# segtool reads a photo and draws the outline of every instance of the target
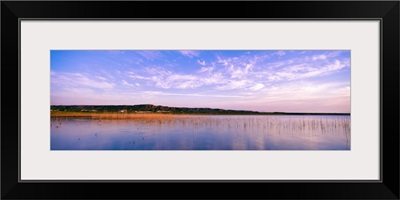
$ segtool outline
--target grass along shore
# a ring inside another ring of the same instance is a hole
[[[261,118],[257,116],[247,117],[239,117],[237,114],[236,117],[230,117],[214,118],[210,115],[188,114],[155,113],[126,113],[106,112],[102,113],[90,112],[77,112],[51,111],[51,117],[56,128],[60,128],[62,123],[69,118],[77,118],[96,119],[102,124],[106,123],[133,122],[146,123],[150,125],[163,125],[161,124],[172,126],[190,126],[193,128],[201,128],[208,127],[234,129],[260,129],[264,130],[299,131],[303,131],[318,130],[324,132],[336,132],[335,129],[343,129],[348,132],[350,132],[350,126],[351,122],[350,118],[312,118],[297,117],[295,118],[281,118],[272,115],[267,118]]]
[[[182,113],[160,112],[139,111],[135,112],[100,112],[88,111],[84,112],[80,111],[56,111],[52,110],[50,114],[52,118],[62,117],[67,118],[71,117],[72,118],[81,118],[104,119],[157,119],[155,120],[161,119],[181,117],[207,116],[216,115],[268,115],[272,116],[283,115],[305,115],[303,116],[310,115],[351,115],[344,113],[233,113],[235,114],[229,113]]]
[[[51,111],[51,117],[59,117],[64,118],[62,117],[70,118],[68,117],[77,118],[82,118],[103,119],[168,119],[173,118],[179,114],[158,113],[129,113],[107,112],[98,113],[92,112],[75,112],[55,111]],[[183,115],[178,115],[181,116]]]

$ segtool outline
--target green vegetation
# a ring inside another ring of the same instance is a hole
[[[240,110],[230,110],[207,108],[193,108],[177,107],[159,106],[148,104],[143,104],[141,105],[78,105],[58,106],[54,105],[50,108],[52,112],[63,113],[61,112],[86,113],[155,113],[178,114],[195,114],[218,115],[349,115],[349,113],[296,113],[274,112],[263,112]]]

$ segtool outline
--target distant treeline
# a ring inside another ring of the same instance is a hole
[[[195,108],[177,107],[159,106],[148,104],[144,104],[140,105],[67,105],[54,105],[50,107],[51,111],[70,112],[87,112],[108,113],[112,112],[127,113],[159,113],[182,114],[201,114],[224,115],[349,115],[349,113],[296,113],[274,112],[263,112],[240,110],[229,110],[209,108]]]

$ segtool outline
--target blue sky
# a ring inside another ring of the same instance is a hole
[[[160,51],[152,50],[51,50],[51,105],[124,105],[147,104],[182,107],[203,107],[274,112],[325,112],[350,113],[350,51],[346,50],[339,51],[335,50],[227,50],[164,50]]]

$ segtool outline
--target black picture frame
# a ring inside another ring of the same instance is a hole
[[[199,2],[177,1],[173,2],[106,1],[1,1],[1,8],[1,101],[1,199],[8,199],[182,199],[222,198],[227,199],[250,199],[254,198],[271,199],[399,199],[399,23],[399,13],[400,3],[396,1],[269,1],[255,1],[251,2],[229,1],[214,2],[208,1]],[[333,19],[337,20],[360,19],[381,19],[381,120],[381,181],[337,181],[333,182],[315,181],[298,181],[294,182],[282,181],[267,182],[263,181],[173,181],[116,182],[76,181],[46,182],[19,182],[19,139],[20,81],[17,77],[19,65],[19,23],[21,18],[26,19],[176,19],[181,20],[248,19]]]

